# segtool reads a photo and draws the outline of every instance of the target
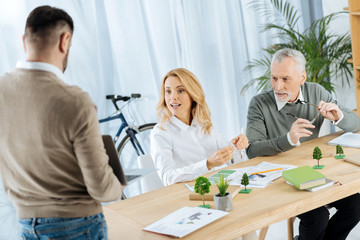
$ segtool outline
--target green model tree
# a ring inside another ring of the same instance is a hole
[[[317,145],[314,149],[313,154],[313,159],[316,159],[318,163],[318,168],[319,166],[319,161],[322,157],[322,154],[320,149]]]
[[[203,205],[201,206],[206,207],[204,200],[204,194],[208,193],[210,192],[210,188],[211,184],[207,178],[203,177],[198,177],[196,180],[194,188],[195,192],[195,193],[199,193],[202,197]]]
[[[343,148],[339,145],[336,145],[336,154],[342,155],[343,154],[344,154]]]
[[[246,187],[249,183],[249,179],[247,174],[245,173],[244,173],[241,180],[241,184],[244,185],[245,189],[245,191],[247,191]]]

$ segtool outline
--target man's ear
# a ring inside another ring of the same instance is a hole
[[[71,34],[68,32],[64,32],[66,33],[61,34],[60,38],[59,49],[61,53],[66,54],[66,53],[68,50],[71,44]]]
[[[307,77],[306,71],[302,71],[304,72],[300,75],[300,80],[301,78],[300,82],[302,86],[306,81]]]
[[[25,40],[25,33],[22,37],[23,45],[25,54],[27,52]]]

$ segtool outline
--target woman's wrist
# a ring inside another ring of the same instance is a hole
[[[208,169],[209,170],[210,170],[214,167],[216,166],[212,166],[214,165],[210,163],[209,158],[208,160],[207,158],[206,165]]]

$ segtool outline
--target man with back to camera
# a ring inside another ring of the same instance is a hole
[[[16,206],[21,228],[21,236],[25,239],[74,238],[82,236],[92,239],[107,239],[107,229],[100,202],[120,200],[122,187],[109,165],[99,128],[96,112],[96,107],[88,95],[79,88],[64,83],[64,72],[66,68],[74,28],[72,18],[63,10],[48,6],[42,6],[34,9],[27,18],[23,41],[27,62],[18,62],[16,69],[0,77],[0,134],[0,171],[6,193]]]
[[[318,84],[306,82],[306,73],[305,69],[306,61],[302,53],[293,49],[280,49],[273,55],[271,67],[271,84],[273,89],[254,96],[250,103],[248,112],[247,133],[249,144],[247,152],[249,158],[272,155],[289,150],[300,145],[300,143],[318,137],[319,131],[325,117],[346,132],[355,132],[360,130],[360,119],[355,113],[341,106],[337,105],[331,94]],[[329,219],[329,210],[325,207],[321,207],[297,216],[300,220],[298,239],[305,240],[330,239],[339,240],[346,239],[351,230],[356,226],[360,219],[360,194],[353,195],[329,204],[337,209],[336,214]],[[311,105],[307,103],[317,104],[317,108]]]

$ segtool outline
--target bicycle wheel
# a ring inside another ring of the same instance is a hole
[[[122,140],[118,146],[117,149],[119,156],[120,161],[124,169],[129,169],[138,168],[137,159],[138,155],[133,145],[130,140],[130,136],[128,133]],[[137,139],[139,143],[145,154],[150,152],[150,133],[153,128],[156,124],[157,123],[148,123],[150,124],[146,124],[139,126],[138,131],[134,130],[136,139]]]

